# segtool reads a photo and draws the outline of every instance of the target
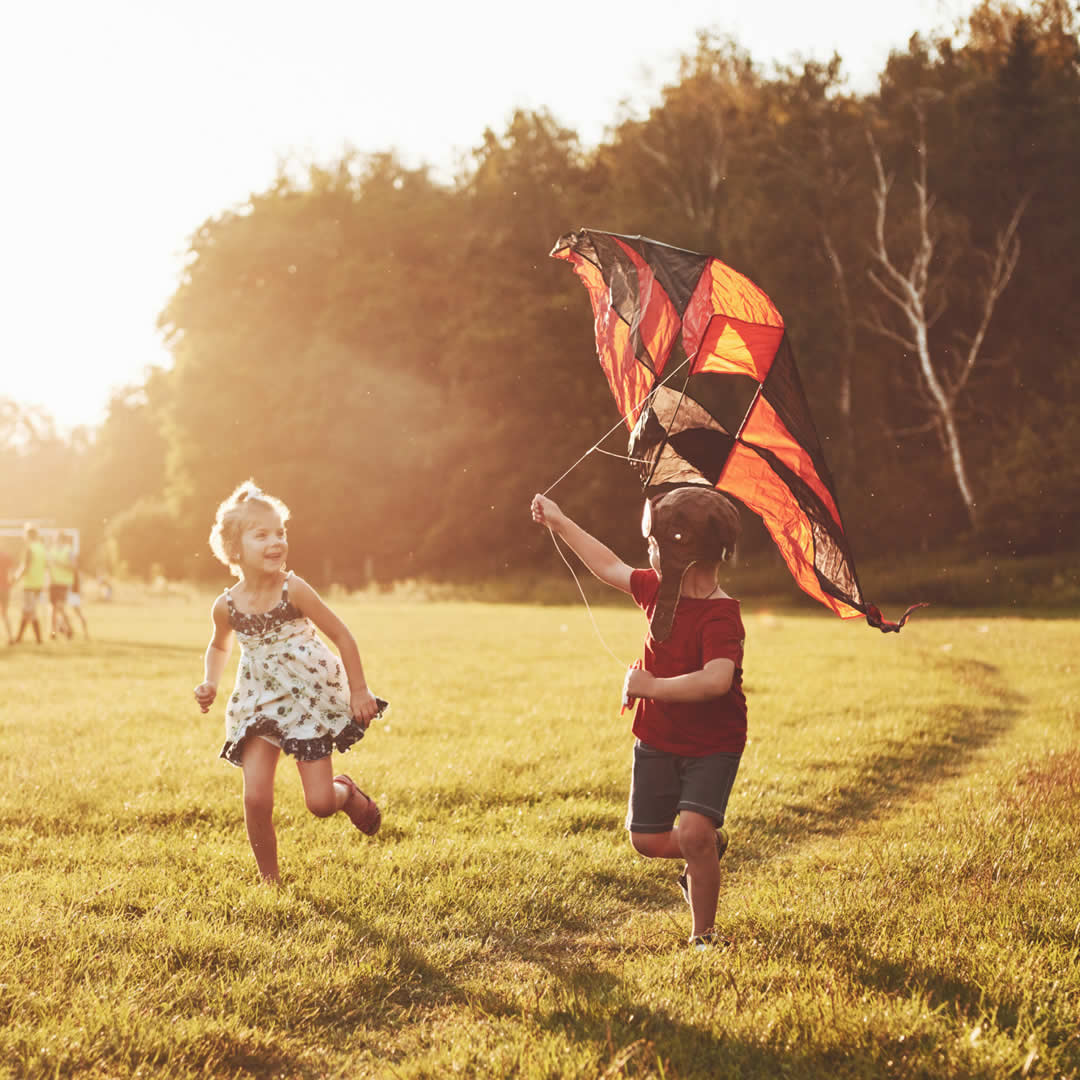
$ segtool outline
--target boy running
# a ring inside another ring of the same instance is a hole
[[[642,527],[648,541],[650,569],[633,569],[564,514],[551,499],[537,494],[532,501],[532,518],[563,539],[598,579],[630,595],[649,619],[642,667],[627,672],[623,699],[635,702],[633,768],[627,823],[633,848],[645,857],[683,859],[686,864],[679,881],[694,917],[690,944],[702,949],[714,940],[719,887],[719,860],[728,845],[723,825],[727,803],[746,739],[746,704],[742,689],[744,631],[738,603],[718,585],[718,570],[733,558],[740,530],[739,516],[733,504],[713,488],[687,486],[646,501]]]

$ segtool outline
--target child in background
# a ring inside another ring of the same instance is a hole
[[[89,639],[88,625],[82,609],[81,586],[81,575],[76,557],[73,568],[73,577],[68,596],[68,605],[72,613],[79,619],[85,639]]]
[[[69,639],[74,636],[67,610],[67,606],[70,590],[74,577],[74,549],[72,545],[72,536],[66,532],[61,532],[56,539],[54,547],[48,550],[50,619],[50,637],[55,639],[59,632]]]
[[[42,636],[38,612],[42,591],[45,587],[46,572],[48,559],[46,549],[36,526],[28,522],[24,527],[25,545],[22,563],[12,579],[13,584],[21,580],[23,588],[22,609],[20,624],[14,640],[15,644],[20,643],[27,626],[32,626],[37,644],[42,644]]]
[[[718,585],[718,569],[733,557],[741,526],[734,505],[713,488],[683,487],[646,501],[642,532],[648,540],[650,569],[633,569],[564,514],[551,499],[537,494],[532,503],[532,518],[562,538],[598,579],[631,595],[650,620],[642,667],[629,670],[624,685],[624,701],[636,701],[633,731],[636,736],[627,823],[633,848],[646,857],[686,860],[679,882],[692,913],[691,945],[702,950],[714,940],[719,888],[719,862],[728,844],[723,825],[729,796],[746,740],[746,703],[741,687],[744,637],[739,604]]]
[[[211,550],[241,580],[216,598],[212,610],[213,634],[205,655],[205,679],[193,692],[204,714],[212,704],[236,634],[242,649],[235,687],[226,709],[226,740],[220,756],[243,770],[245,825],[261,877],[266,883],[280,883],[275,829],[272,822],[274,776],[281,750],[296,760],[308,809],[320,818],[342,811],[366,835],[375,835],[382,821],[378,806],[345,774],[333,775],[331,751],[343,752],[364,736],[365,729],[388,705],[368,689],[356,641],[344,623],[329,609],[310,585],[284,567],[288,551],[285,525],[290,513],[283,503],[248,482],[240,485],[219,507],[210,537]],[[337,646],[340,661],[316,634],[316,626]]]

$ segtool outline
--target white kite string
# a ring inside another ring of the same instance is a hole
[[[618,657],[608,645],[600,631],[595,619],[581,583],[571,564],[561,549],[554,531],[549,526],[548,530],[558,553],[567,567],[577,586],[595,632],[604,648],[620,666],[624,671],[629,665]]]
[[[637,411],[646,400],[693,360],[696,351],[669,373],[612,426],[594,445],[587,450],[542,493],[545,496],[579,465],[590,453],[597,452],[636,463],[649,464],[646,461],[600,449],[600,444],[620,426],[626,422],[626,417]],[[548,527],[554,545],[560,557],[570,572],[585,606],[594,630],[602,646],[623,669],[629,666],[616,655],[604,639],[593,615],[588,599],[573,567],[563,552],[553,530]]]
[[[696,351],[670,372],[655,386],[651,389],[625,414],[592,446],[588,449],[545,490],[542,494],[546,495],[583,461],[593,452],[598,451],[602,442],[607,438],[625,422],[627,417],[638,410],[645,401],[690,363],[696,355]],[[641,459],[633,459],[623,455],[614,454],[608,451],[600,450],[599,452],[637,462]]]

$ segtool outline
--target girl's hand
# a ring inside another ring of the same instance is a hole
[[[216,697],[217,688],[216,684],[209,682],[203,682],[194,689],[194,696],[203,713],[207,713],[209,709]]]
[[[365,688],[363,690],[355,689],[351,691],[350,706],[354,719],[365,731],[379,710],[376,699],[369,689]]]
[[[623,700],[627,705],[630,701],[640,698],[648,698],[653,696],[653,684],[654,678],[650,673],[639,667],[633,667],[628,670],[624,681],[623,694]]]
[[[531,514],[534,521],[554,530],[563,517],[562,511],[554,501],[544,495],[536,494],[531,504]]]

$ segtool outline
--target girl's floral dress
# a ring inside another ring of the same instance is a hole
[[[235,608],[230,589],[226,591],[230,624],[242,648],[235,687],[226,709],[226,740],[219,756],[240,767],[243,741],[248,736],[266,736],[279,743],[282,751],[300,761],[312,761],[349,748],[363,737],[365,731],[353,718],[350,706],[350,690],[342,663],[318,635],[313,624],[289,601],[287,577],[279,604],[267,613],[244,614]],[[379,716],[387,704],[379,700]]]

